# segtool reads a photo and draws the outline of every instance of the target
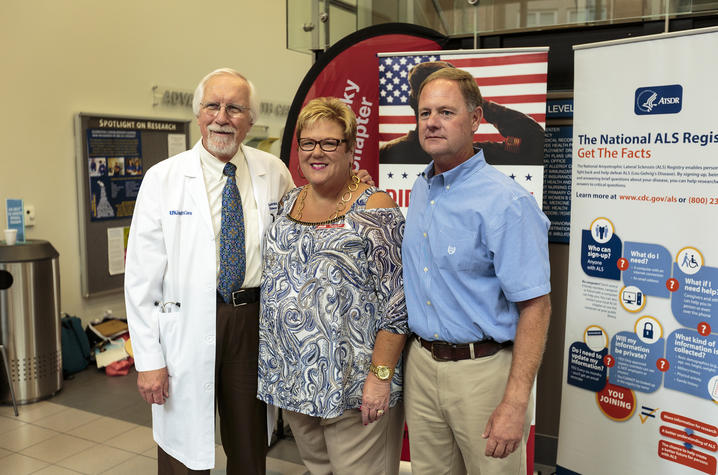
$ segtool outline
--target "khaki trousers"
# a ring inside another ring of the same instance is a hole
[[[437,361],[413,337],[408,347],[405,363],[404,397],[410,445],[410,450],[413,475],[466,474],[492,475],[497,474],[526,475],[526,445],[534,406],[532,401],[526,413],[523,439],[520,448],[504,459],[488,457],[484,455],[486,440],[481,436],[490,416],[503,397],[512,361],[511,347],[503,349],[494,355],[473,360],[451,361]]]
[[[323,419],[285,410],[283,414],[290,426],[304,464],[312,475],[383,475],[397,474],[399,470],[404,421],[403,404],[399,403],[390,409],[377,421],[364,426],[362,422],[361,412],[355,409],[347,410],[339,418]]]
[[[266,405],[256,398],[257,388],[259,302],[255,302],[244,306],[236,307],[222,303],[217,303],[217,326],[215,376],[215,388],[216,402],[220,423],[220,430],[223,448],[227,456],[227,466],[226,471],[227,475],[242,474],[262,475],[266,473],[267,432],[266,415]],[[203,473],[210,471],[192,471],[160,449],[158,453],[158,475],[173,475]]]

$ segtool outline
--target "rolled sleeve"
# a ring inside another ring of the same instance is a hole
[[[504,221],[490,237],[489,245],[493,253],[496,274],[506,298],[512,302],[520,302],[550,293],[550,272],[547,233],[550,225],[549,221],[537,206],[532,196],[517,196],[511,203],[502,216]]]

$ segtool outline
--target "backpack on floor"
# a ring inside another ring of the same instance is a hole
[[[90,348],[89,342],[86,334],[82,327],[81,319],[77,317],[67,315],[61,319],[61,336],[62,358],[63,374],[66,376],[80,371],[86,368],[89,364]]]

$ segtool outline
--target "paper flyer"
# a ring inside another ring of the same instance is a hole
[[[25,243],[25,224],[24,217],[25,219],[24,203],[22,199],[6,199],[6,207],[7,229],[15,229],[17,233],[16,238],[16,242],[21,243]]]

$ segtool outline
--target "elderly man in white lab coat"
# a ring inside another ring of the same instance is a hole
[[[158,473],[206,473],[215,463],[214,415],[216,399],[223,445],[227,456],[227,473],[264,473],[267,441],[266,408],[256,397],[259,294],[262,237],[283,194],[295,185],[284,162],[269,154],[241,144],[258,115],[258,103],[252,84],[235,70],[221,69],[208,74],[196,89],[193,106],[203,138],[190,150],[164,160],[147,171],[137,197],[127,250],[125,285],[126,308],[138,374],[138,388],[143,398],[152,405],[154,438],[158,445]],[[225,261],[219,257],[224,246],[223,195],[232,189],[226,182],[235,183],[239,193],[244,250],[237,239],[234,256],[244,257],[243,275],[237,288],[226,289],[222,283]]]

